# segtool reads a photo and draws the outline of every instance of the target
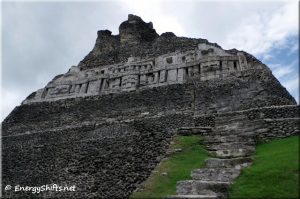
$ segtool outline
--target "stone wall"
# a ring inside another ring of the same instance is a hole
[[[293,118],[273,119],[265,119],[263,120],[265,128],[259,130],[256,135],[257,135],[257,139],[260,141],[267,141],[271,140],[275,138],[282,138],[287,137],[293,135],[299,135],[300,133],[299,125],[300,121],[300,120],[299,116],[298,118]]]
[[[259,107],[279,105],[293,105],[297,103],[290,95],[286,89],[282,87],[276,78],[275,79],[270,71],[262,69],[258,70],[254,70],[242,71],[238,74],[236,73],[225,78],[205,81],[199,81],[195,78],[192,82],[195,86],[195,110],[200,114],[209,114],[219,112],[219,113],[249,109],[255,107]]]
[[[254,120],[261,120],[262,122],[261,128],[256,133],[258,141],[267,141],[272,139],[277,138],[287,137],[292,135],[296,135],[300,133],[299,122],[300,124],[300,106],[280,106],[278,107],[270,107],[250,110],[247,114],[249,119]]]
[[[139,91],[140,92],[131,92],[119,94],[99,96],[94,96],[82,98],[72,98],[64,100],[60,100],[51,102],[45,102],[26,104],[16,107],[10,115],[3,121],[3,131],[2,135],[8,135],[23,134],[29,131],[35,131],[74,125],[77,126],[77,124],[110,121],[115,121],[129,119],[136,119],[140,117],[154,115],[164,115],[169,113],[190,111],[193,103],[192,99],[191,85],[185,84],[177,84],[168,86]]]
[[[136,92],[128,92],[98,96],[94,96],[68,99],[55,101],[26,104],[15,108],[13,112],[6,118],[3,124],[3,135],[23,133],[30,131],[48,128],[55,128],[66,125],[73,125],[86,122],[113,120],[121,120],[140,117],[146,114],[155,115],[159,114],[163,115],[169,112],[178,112],[191,111],[197,114],[209,114],[226,112],[244,110],[254,107],[262,107],[266,106],[295,104],[295,101],[283,87],[274,79],[267,81],[275,81],[267,87],[265,86],[266,82],[265,78],[271,75],[270,73],[262,74],[264,70],[256,70],[251,73],[242,73],[238,76],[230,76],[218,81],[214,80],[200,81],[192,81],[182,84],[176,84],[149,89]]]
[[[133,121],[112,122],[108,122],[91,125],[84,125],[73,128],[63,128],[59,130],[46,130],[42,132],[13,136],[4,136],[3,141],[2,156],[3,166],[2,181],[4,185],[38,186],[54,183],[67,186],[76,185],[76,192],[57,192],[37,194],[5,191],[3,193],[5,197],[38,198],[42,196],[53,197],[91,198],[97,196],[97,198],[127,198],[131,192],[135,190],[150,174],[152,170],[160,161],[163,158],[170,141],[176,129],[182,125],[187,126],[192,126],[192,115],[173,114],[167,116],[152,118],[146,118]]]
[[[258,142],[267,141],[276,138],[281,138],[290,136],[295,135],[300,133],[299,122],[300,124],[300,106],[294,105],[288,106],[274,106],[268,107],[256,108],[240,111],[202,115],[194,116],[195,126],[215,127],[217,120],[227,120],[229,125],[232,118],[246,116],[250,122],[254,122],[255,126],[256,141]]]

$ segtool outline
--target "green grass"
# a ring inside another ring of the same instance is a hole
[[[234,184],[231,188],[230,198],[248,198],[246,199],[255,198],[299,198],[299,136],[294,136],[292,137],[275,140],[271,142],[258,145],[256,151],[253,164],[252,166],[243,170],[241,175],[236,180]]]
[[[133,193],[130,198],[162,198],[168,195],[174,195],[176,192],[176,185],[177,181],[191,179],[190,175],[192,170],[200,167],[204,164],[204,160],[208,157],[208,153],[201,144],[202,140],[200,136],[176,136],[173,142],[170,146],[170,150],[182,149],[182,151],[174,153],[159,164],[152,173],[150,177],[146,181],[143,190]],[[160,175],[166,171],[167,175]]]

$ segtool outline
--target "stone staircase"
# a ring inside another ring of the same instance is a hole
[[[207,159],[206,159],[204,168],[192,170],[191,174],[192,180],[186,180],[177,182],[177,195],[166,197],[170,199],[172,198],[189,199],[191,198],[196,199],[228,198],[229,188],[235,178],[239,176],[242,168],[251,165],[252,160],[251,157],[255,151],[255,132],[257,127],[258,127],[256,123],[248,120],[249,119],[242,115],[236,115],[229,118],[225,116],[217,116],[215,123],[215,128],[211,129],[211,131],[207,131],[207,127],[205,127],[206,131],[203,131],[203,128],[198,127],[191,130],[191,134],[201,134],[205,139],[204,144],[212,157]]]

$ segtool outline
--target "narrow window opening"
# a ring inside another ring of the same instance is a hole
[[[88,81],[85,89],[85,93],[87,93],[89,85],[89,83]]]
[[[166,70],[165,75],[165,79],[167,82],[168,78],[168,70]]]
[[[158,71],[158,83],[160,80],[160,71]]]
[[[234,63],[234,69],[237,69],[237,64],[235,60]]]
[[[185,68],[185,75],[188,76],[188,68]]]
[[[140,85],[140,75],[138,75],[137,87],[138,86]]]
[[[100,83],[99,92],[101,92],[103,84],[104,79],[101,79]]]

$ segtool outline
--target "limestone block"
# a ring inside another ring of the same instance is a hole
[[[193,73],[197,75],[201,72],[200,71],[199,67],[200,69],[199,65],[195,65],[197,66],[193,66]]]
[[[122,90],[128,90],[135,89],[137,85],[138,81],[138,75],[130,75],[122,77]]]
[[[224,196],[223,194],[228,192],[230,184],[229,182],[210,181],[192,180],[186,180],[184,181],[178,181],[176,186],[177,190],[176,193],[180,195],[212,195],[217,194],[220,198],[224,198]]]
[[[194,180],[214,181],[225,182],[230,182],[235,178],[239,176],[240,172],[240,170],[239,169],[231,168],[204,168],[202,169],[197,169],[193,170],[191,175]]]
[[[177,69],[171,69],[173,70],[168,70],[168,74],[167,81],[170,82],[176,82],[177,80]]]
[[[122,86],[122,80],[120,78],[116,78],[114,79],[110,79],[110,88],[112,89],[116,89],[120,87],[121,84]]]
[[[161,83],[165,82],[166,71],[165,70],[161,70],[160,73],[160,77],[159,82]]]
[[[146,83],[146,75],[140,75],[140,85],[145,85]]]
[[[79,84],[78,83],[75,87],[75,93],[79,93],[80,91],[81,85]]]
[[[51,95],[57,95],[64,94],[68,94],[70,89],[70,85],[60,85],[56,87],[52,90]]]
[[[75,91],[76,86],[77,85],[73,84],[70,89],[70,93],[74,93]]]
[[[82,93],[86,93],[87,89],[87,83],[86,83],[82,84],[82,85],[80,89],[79,93],[84,94]]]
[[[154,83],[158,83],[159,79],[158,81],[158,72],[155,72],[154,75]]]
[[[206,167],[211,168],[233,168],[237,166],[238,165],[242,165],[246,166],[252,163],[252,159],[249,157],[241,157],[237,158],[226,159],[214,158],[209,158],[205,160],[205,163]]]
[[[178,71],[177,78],[178,82],[183,82],[184,78],[184,70],[185,69],[182,68],[178,69]]]
[[[96,80],[98,81],[90,81],[88,86],[88,90],[87,93],[94,94],[95,94],[99,92],[101,80]]]
[[[241,70],[246,69],[248,68],[247,61],[247,60],[244,54],[242,53],[237,53],[239,59],[239,63],[240,67]]]

